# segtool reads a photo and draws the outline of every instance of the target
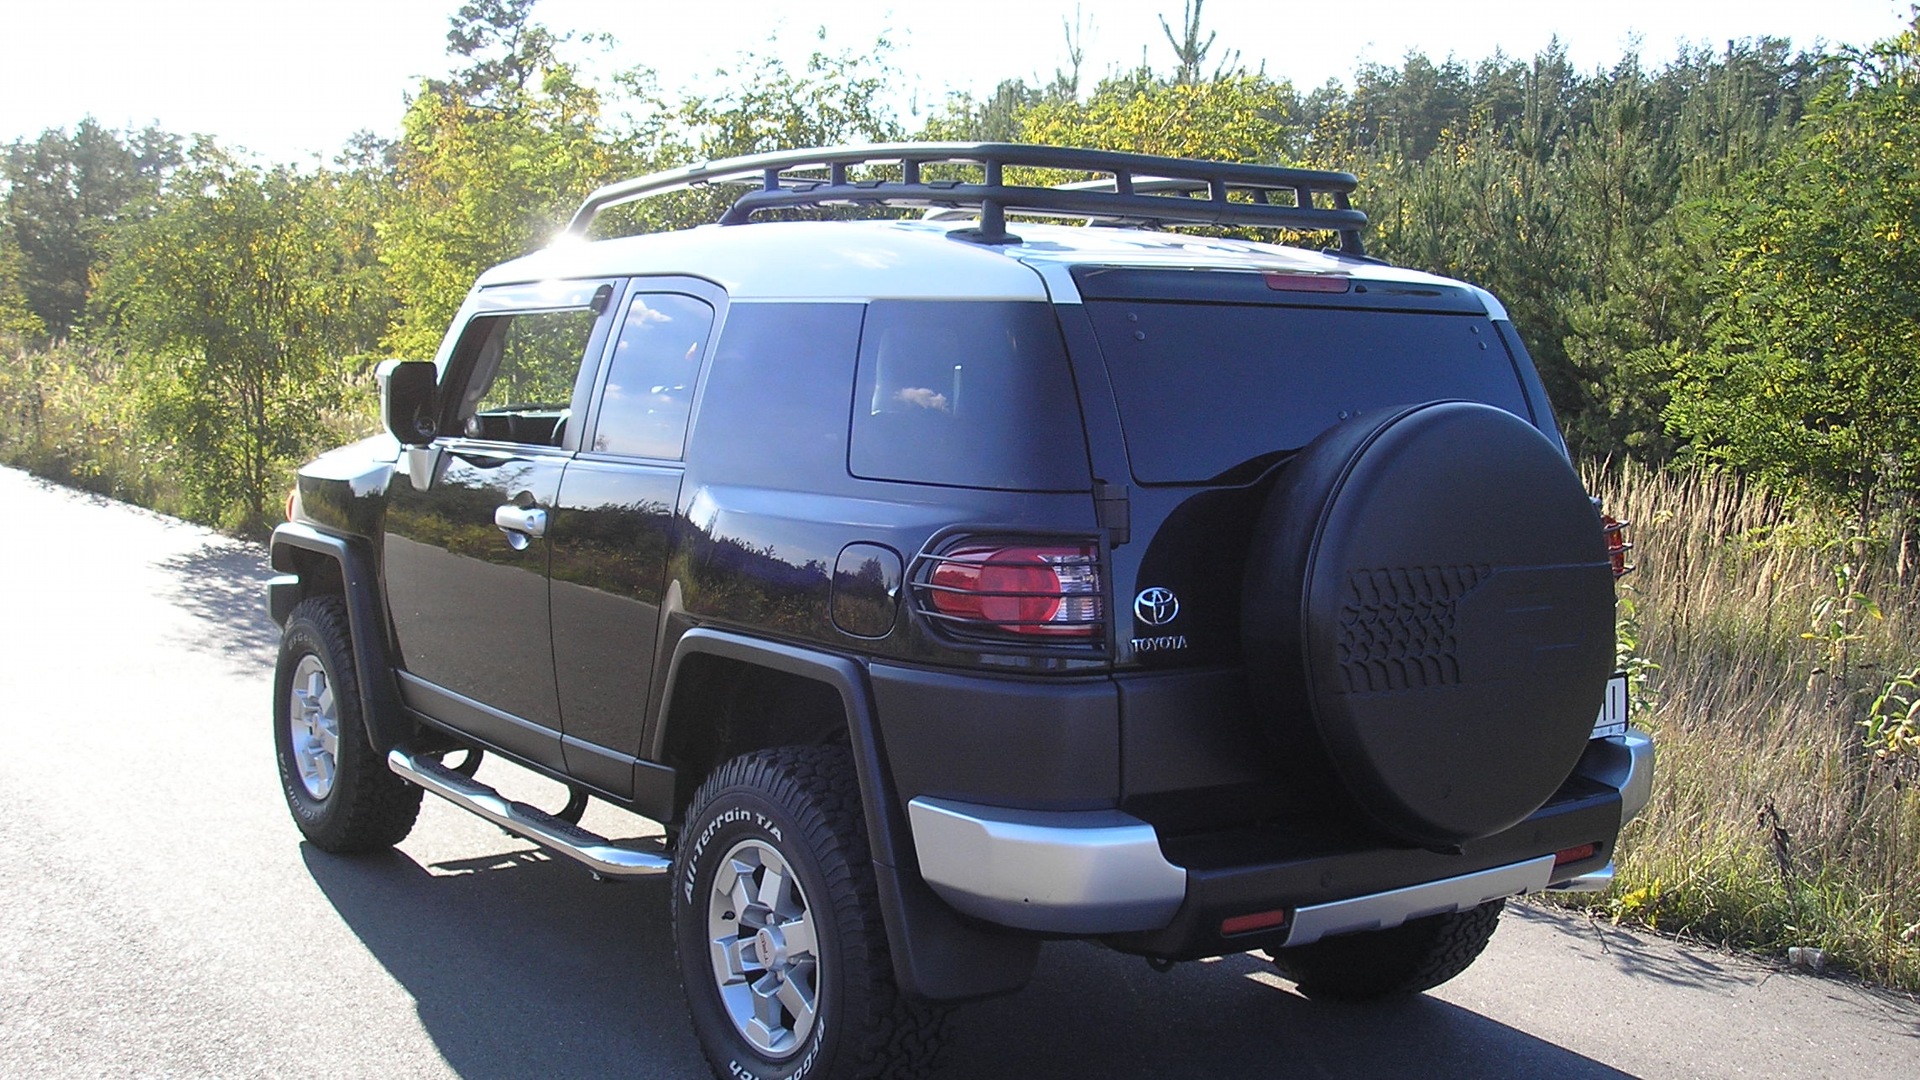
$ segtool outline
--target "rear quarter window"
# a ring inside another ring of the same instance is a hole
[[[1091,482],[1081,415],[1058,325],[1050,305],[1042,302],[945,301],[881,301],[870,303],[861,339],[853,407],[849,470],[864,479],[1025,491],[1086,491]]]

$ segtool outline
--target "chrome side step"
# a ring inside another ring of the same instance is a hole
[[[493,788],[458,773],[430,755],[410,753],[405,747],[397,747],[388,754],[388,765],[396,774],[515,834],[581,862],[597,874],[612,877],[650,876],[670,872],[672,859],[662,852],[624,847],[527,804],[506,799]]]

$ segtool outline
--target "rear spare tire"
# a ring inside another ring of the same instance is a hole
[[[1323,762],[1374,824],[1408,842],[1443,848],[1507,829],[1543,805],[1570,773],[1587,743],[1614,659],[1613,581],[1598,514],[1562,453],[1530,424],[1503,410],[1467,402],[1434,402],[1345,423],[1324,433],[1287,465],[1263,509],[1250,551],[1243,603],[1243,632],[1250,683],[1281,751]]]

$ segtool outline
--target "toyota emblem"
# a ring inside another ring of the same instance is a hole
[[[1149,626],[1163,626],[1173,621],[1179,615],[1179,601],[1171,590],[1161,587],[1152,587],[1143,590],[1137,595],[1133,606],[1136,619]]]

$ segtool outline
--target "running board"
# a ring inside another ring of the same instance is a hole
[[[673,860],[663,853],[625,847],[522,802],[508,800],[491,787],[464,776],[429,755],[412,753],[400,746],[388,754],[388,765],[396,774],[509,831],[584,864],[596,874],[612,877],[652,876],[669,872]]]

